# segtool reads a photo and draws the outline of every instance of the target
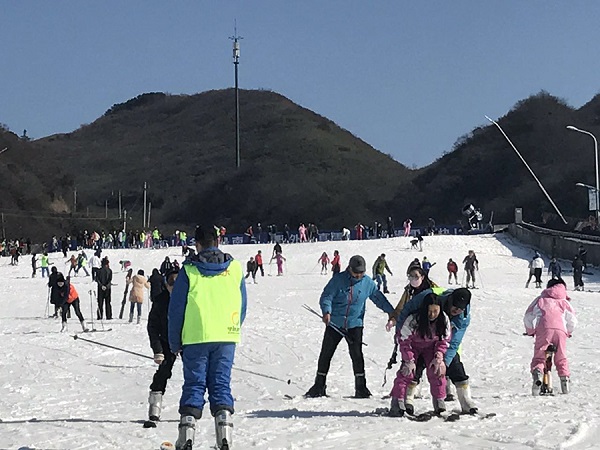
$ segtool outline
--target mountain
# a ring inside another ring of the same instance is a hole
[[[249,224],[289,223],[292,228],[314,220],[322,229],[353,225],[359,221],[371,224],[392,214],[398,225],[407,217],[420,224],[432,216],[439,223],[453,224],[462,219],[461,208],[470,202],[482,210],[487,221],[493,211],[495,223],[512,222],[515,207],[523,207],[525,220],[535,222],[555,211],[529,172],[494,124],[478,127],[458,139],[452,149],[428,166],[412,171],[329,120],[276,93],[262,90],[240,90],[241,168],[235,168],[235,114],[233,89],[186,95],[147,93],[111,107],[103,116],[73,132],[49,136],[29,143],[6,131],[0,135],[0,150],[8,145],[12,148],[0,156],[1,191],[4,195],[0,208],[7,213],[16,210],[49,214],[50,220],[24,221],[47,233],[60,233],[81,228],[121,228],[123,219],[117,219],[119,190],[127,213],[128,228],[142,228],[143,186],[147,183],[147,197],[151,205],[151,222],[169,233],[181,226],[191,227],[201,221],[225,225],[231,232],[241,232]],[[575,183],[595,184],[593,142],[590,137],[565,129],[570,124],[600,135],[600,95],[578,109],[543,91],[517,103],[499,122],[566,217],[587,217],[587,192]],[[77,211],[73,211],[75,190],[77,194]]]

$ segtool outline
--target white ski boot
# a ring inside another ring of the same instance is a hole
[[[84,332],[89,332],[89,330],[86,325],[85,323],[86,322],[82,320],[80,323],[81,323],[83,333]]]
[[[439,414],[446,411],[446,406],[444,400],[445,399],[432,399],[433,406],[435,414]]]
[[[569,377],[565,376],[561,376],[560,379],[561,384],[561,388],[562,394],[568,394],[570,391],[570,381]]]
[[[178,428],[179,432],[178,438],[175,445],[176,450],[183,450],[192,449],[194,444],[195,429],[196,419],[192,416],[186,416],[182,415],[180,421]]]
[[[456,397],[456,392],[454,384],[451,381],[447,376],[446,379],[446,395],[445,402],[454,401]]]
[[[215,424],[217,447],[220,450],[230,450],[230,446],[232,445],[233,425],[232,418],[232,413],[227,410],[219,410],[215,415]]]
[[[162,400],[163,394],[158,391],[150,391],[148,400],[149,404],[149,420],[156,421],[160,420],[161,409],[162,405]]]
[[[539,396],[540,394],[541,387],[543,380],[543,374],[540,369],[535,369],[532,373],[533,382],[532,387],[532,395],[535,396]]]
[[[67,331],[67,322],[65,321],[63,322],[62,323],[62,327],[60,331],[63,332]]]
[[[405,402],[405,409],[408,414],[413,415],[414,413],[414,404],[415,394],[418,389],[419,384],[413,381],[407,387]]]
[[[462,412],[470,414],[476,414],[478,410],[473,401],[471,397],[471,393],[470,386],[468,380],[456,384],[456,389],[457,395],[461,408]]]

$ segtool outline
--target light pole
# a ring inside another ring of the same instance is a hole
[[[234,25],[234,36],[230,37],[231,40],[233,40],[233,60],[235,71],[235,116],[236,138],[236,168],[240,168],[240,136],[239,113],[239,98],[238,75],[238,67],[239,63],[240,51],[239,40],[244,38],[237,35],[237,27],[238,26]]]
[[[590,131],[583,130],[571,125],[565,127],[570,130],[586,134],[592,137],[594,141],[595,157],[595,169],[596,191],[595,199],[596,201],[596,219],[597,227],[600,219],[600,207],[599,203],[600,185],[599,173],[598,162],[598,143],[596,138]]]

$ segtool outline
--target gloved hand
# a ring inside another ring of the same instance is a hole
[[[413,360],[409,360],[411,361],[403,361],[400,370],[401,374],[406,377],[413,375],[415,371],[416,367],[415,361]]]
[[[164,354],[162,353],[158,353],[154,354],[154,362],[157,364],[161,364],[164,360]]]
[[[387,332],[389,332],[396,327],[396,319],[394,318],[390,318],[387,323],[385,327]]]
[[[437,351],[430,365],[434,372],[435,376],[441,378],[445,376],[446,372],[446,368],[443,357],[443,354]]]
[[[102,291],[106,291],[107,289],[107,287],[105,286],[103,286],[101,287]]]

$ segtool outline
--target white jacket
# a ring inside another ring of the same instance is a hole
[[[536,257],[531,261],[530,266],[530,268],[535,269],[543,269],[544,267],[544,262],[542,258],[540,257]]]

